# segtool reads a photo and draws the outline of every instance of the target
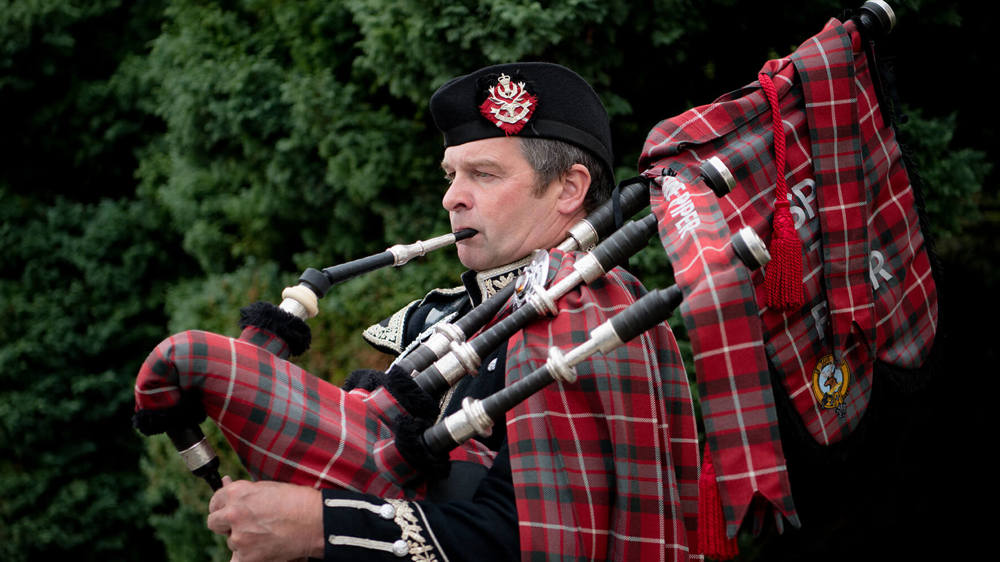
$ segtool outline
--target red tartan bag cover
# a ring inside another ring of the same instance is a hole
[[[333,487],[402,499],[404,487],[418,475],[397,450],[391,430],[393,419],[404,412],[392,395],[383,388],[370,393],[362,390],[347,392],[288,361],[284,341],[265,330],[248,326],[238,339],[193,329],[166,338],[149,355],[138,372],[135,390],[136,411],[167,411],[194,396],[206,415],[214,421],[253,478],[280,481],[321,488]]]
[[[272,480],[322,488],[337,488],[394,498],[421,498],[425,490],[421,474],[404,459],[397,447],[392,429],[397,418],[407,412],[386,389],[346,391],[298,367],[287,359],[289,352],[286,342],[269,331],[248,325],[237,338],[196,330],[183,331],[166,338],[150,352],[139,370],[134,391],[136,412],[164,412],[187,408],[185,400],[196,400],[198,409],[214,421],[253,478],[260,480]],[[470,440],[450,452],[450,459],[490,465],[496,455],[477,440]]]
[[[662,189],[654,194],[654,212],[664,220],[660,233],[685,294],[684,317],[691,337],[703,403],[707,404],[706,427],[711,454],[743,455],[742,466],[758,466],[752,461],[757,446],[780,454],[780,448],[765,442],[778,440],[776,422],[770,436],[755,432],[763,443],[733,441],[755,433],[744,428],[745,420],[713,406],[713,401],[740,404],[748,392],[754,421],[774,418],[774,408],[759,397],[769,382],[757,380],[765,360],[788,394],[808,431],[821,444],[837,443],[857,426],[868,404],[875,361],[904,368],[919,368],[930,352],[937,326],[936,290],[916,208],[915,198],[893,130],[883,119],[861,37],[853,22],[832,21],[787,57],[766,62],[761,72],[775,87],[785,141],[783,169],[795,231],[802,244],[802,303],[791,308],[715,306],[719,320],[706,320],[708,313],[688,297],[693,290],[734,281],[728,267],[705,269],[706,256],[676,243],[676,231],[698,218],[700,228],[717,232],[750,226],[768,242],[774,226],[776,179],[772,110],[760,80],[658,124],[649,134],[638,166],[648,176],[662,179],[664,170],[672,169],[693,200],[713,196],[698,176],[701,164],[713,156],[720,158],[737,182],[731,193],[714,201],[725,224],[713,222],[717,217],[684,215]],[[715,463],[730,531],[745,511],[745,491],[726,497],[728,482],[748,480],[741,472],[732,473],[724,458]],[[765,273],[754,272],[742,289],[751,287],[759,303],[766,302]],[[753,356],[734,363],[734,350],[741,342],[751,347]],[[695,281],[684,273],[693,268],[708,277]],[[764,346],[755,346],[757,317]],[[774,470],[783,470],[783,460],[774,459]],[[753,380],[746,389],[745,365]],[[720,362],[733,373],[718,372]]]

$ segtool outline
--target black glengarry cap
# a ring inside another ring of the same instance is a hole
[[[510,136],[545,138],[561,140],[589,150],[607,164],[609,170],[613,169],[613,163],[610,127],[607,112],[593,88],[575,72],[557,64],[537,62],[523,62],[490,66],[451,80],[439,88],[430,100],[430,109],[436,125],[443,132],[445,148],[486,138]]]

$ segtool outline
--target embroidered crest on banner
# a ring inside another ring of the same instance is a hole
[[[501,73],[496,85],[489,87],[489,95],[480,106],[480,113],[509,135],[517,134],[529,120],[537,105],[537,98],[526,91],[524,82],[512,82],[510,76]]]
[[[839,367],[834,364],[833,355],[826,355],[819,360],[813,371],[812,380],[812,390],[818,402],[826,409],[835,409],[840,417],[846,416],[846,405],[845,401],[850,379],[850,369],[845,361]]]

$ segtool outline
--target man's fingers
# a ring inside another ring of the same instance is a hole
[[[225,498],[227,490],[223,489],[219,489],[211,496],[209,504],[209,514],[213,513],[223,508],[226,503]]]
[[[231,531],[231,524],[228,518],[224,517],[221,512],[217,510],[210,513],[207,518],[207,527],[212,531],[220,535],[229,535]]]
[[[223,508],[226,504],[226,498],[228,491],[221,489],[212,494],[209,505],[209,513],[213,512]],[[223,488],[233,483],[232,477],[228,476],[223,476],[222,480]]]

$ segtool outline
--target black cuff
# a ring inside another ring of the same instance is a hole
[[[311,344],[311,331],[305,321],[270,303],[264,302],[256,302],[241,309],[239,326],[241,330],[248,326],[252,326],[269,331],[281,338],[287,343],[291,355],[296,356],[305,352]]]

